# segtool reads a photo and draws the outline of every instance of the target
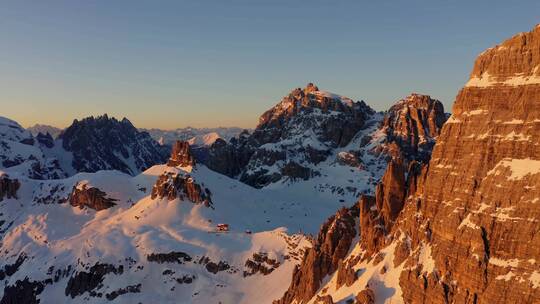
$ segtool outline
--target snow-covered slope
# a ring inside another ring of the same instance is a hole
[[[60,168],[56,157],[50,157],[44,154],[42,149],[43,145],[41,141],[34,138],[31,133],[23,128],[16,122],[0,116],[0,170],[4,172],[11,172],[20,173],[33,178],[38,179],[58,178],[66,176]]]
[[[317,219],[303,215],[310,207],[272,191],[262,192],[200,166],[196,168],[172,168],[160,164],[134,177],[115,171],[102,171],[95,173],[81,173],[64,180],[38,181],[18,176],[21,186],[18,192],[18,199],[6,199],[0,203],[2,244],[0,257],[7,288],[3,290],[4,298],[17,297],[14,286],[34,294],[43,303],[65,302],[72,297],[79,303],[103,303],[126,290],[131,291],[114,299],[112,303],[169,303],[173,302],[192,303],[262,303],[281,294],[304,247],[310,245],[304,236],[291,234],[301,227],[315,227]],[[149,194],[158,176],[165,172],[190,174],[195,181],[201,181],[212,192],[213,208],[179,199],[152,199]],[[65,200],[74,187],[82,184],[99,189],[115,200],[116,206],[97,212],[88,208],[75,207]],[[266,276],[260,273],[249,275],[255,269],[245,265],[248,260],[274,270]],[[230,223],[230,232],[216,233],[216,223]],[[95,286],[82,273],[87,273],[101,282]],[[171,251],[182,258],[171,258]],[[266,282],[278,282],[270,286]]]

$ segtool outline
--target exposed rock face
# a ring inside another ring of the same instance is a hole
[[[406,161],[413,160],[428,161],[436,138],[439,135],[443,125],[447,118],[442,103],[434,99],[427,95],[422,95],[413,93],[391,107],[385,116],[382,127],[387,136],[387,145],[383,145],[384,151],[394,158],[400,158]]]
[[[236,177],[240,175],[242,171],[248,163],[250,158],[254,152],[253,149],[248,142],[249,132],[247,131],[242,132],[238,138],[232,138],[229,143],[222,139],[218,139],[210,146],[207,162],[208,167],[215,171],[231,177]]]
[[[334,304],[332,297],[329,295],[325,295],[327,296],[317,296],[317,298],[315,302],[317,304]]]
[[[77,273],[69,279],[65,291],[65,295],[74,298],[83,294],[100,288],[105,276],[110,273],[118,274],[119,275],[123,273],[123,266],[115,267],[114,265],[106,264],[100,264],[98,263],[93,266],[87,271],[82,271]]]
[[[173,200],[179,198],[182,200],[187,199],[196,204],[200,204],[202,203],[209,207],[212,205],[211,194],[210,190],[198,184],[188,175],[177,173],[165,173],[159,177],[152,190],[151,199],[160,198],[166,198],[169,200]]]
[[[386,227],[393,224],[403,207],[403,203],[406,192],[405,185],[405,169],[401,163],[392,160],[389,164],[381,182],[377,187],[376,192],[376,208],[380,211],[381,217],[384,222]]]
[[[50,148],[54,147],[54,140],[52,136],[48,133],[44,134],[40,132],[36,135],[36,139],[40,145],[42,145],[46,147],[46,148]]]
[[[381,181],[376,188],[376,193],[375,197],[363,195],[360,199],[360,224],[361,238],[360,242],[362,246],[366,251],[364,258],[370,257],[384,246],[386,241],[386,235],[390,232],[402,210],[404,206],[405,198],[416,190],[416,184],[422,171],[421,164],[414,162],[409,166],[408,171],[400,160],[392,160],[388,165],[387,169]]]
[[[540,303],[539,261],[540,257],[540,187],[540,88],[540,27],[536,27],[532,32],[520,34],[481,54],[477,59],[469,83],[458,94],[452,116],[444,127],[435,147],[423,187],[414,197],[419,203],[409,204],[402,214],[403,222],[399,227],[411,240],[413,249],[423,244],[429,244],[434,262],[434,273],[422,273],[415,268],[402,273],[400,281],[405,302],[460,303]],[[413,212],[422,215],[413,220]]]
[[[148,133],[138,131],[125,117],[122,121],[104,115],[96,118],[92,117],[86,118],[80,121],[74,120],[73,124],[59,135],[64,149],[73,153],[73,160],[72,164],[77,172],[93,172],[113,169],[134,175],[156,164],[163,163],[166,159],[166,155],[157,142],[152,139]]]
[[[191,166],[195,166],[195,160],[190,150],[190,146],[188,142],[184,141],[176,141],[173,146],[171,156],[167,163],[168,166],[173,167],[181,166],[182,167]]]
[[[20,182],[16,179],[10,179],[9,176],[5,175],[0,175],[0,201],[1,201],[5,198],[9,199],[13,198],[17,199],[17,192],[20,187]]]
[[[245,263],[245,267],[248,269],[243,272],[244,277],[250,276],[255,274],[260,273],[264,275],[267,275],[271,273],[280,266],[280,262],[275,259],[269,258],[266,253],[254,253],[251,259],[248,259]]]
[[[95,187],[89,186],[84,183],[79,183],[73,187],[73,189],[68,198],[69,203],[73,206],[82,208],[87,207],[98,211],[110,208],[116,205],[116,199],[111,198],[107,197],[106,193]]]
[[[290,123],[293,122],[305,124],[310,124],[306,121],[307,117],[298,119],[298,114],[315,117],[314,112],[319,112],[328,113],[331,111],[341,114],[336,117],[326,117],[322,120],[320,125],[321,131],[319,135],[323,141],[328,141],[337,146],[345,146],[363,125],[366,118],[366,114],[373,111],[365,103],[361,102],[356,103],[349,99],[323,91],[319,91],[318,87],[310,83],[303,89],[298,88],[294,90],[287,96],[275,107],[262,114],[259,120],[259,124],[253,133],[256,139],[262,144],[276,142],[292,131]]]
[[[359,209],[357,205],[350,208],[341,208],[335,215],[330,218],[323,224],[312,248],[308,249],[300,266],[297,266],[293,272],[293,277],[291,285],[282,298],[274,303],[279,304],[293,303],[295,300],[299,303],[305,303],[314,296],[320,287],[323,278],[328,275],[333,273],[337,270],[342,259],[346,256],[354,238],[356,237],[357,233],[355,220],[358,216]]]
[[[36,304],[41,303],[37,297],[44,289],[45,284],[41,282],[36,282],[30,281],[27,277],[23,280],[17,280],[15,285],[11,286],[6,286],[4,289],[4,293],[2,299],[0,300],[0,304],[18,304],[22,303],[29,304]]]
[[[126,288],[121,288],[110,293],[107,293],[105,296],[107,300],[111,301],[124,294],[131,293],[140,293],[141,291],[142,284],[138,284],[136,285],[132,285],[124,287]]]
[[[175,263],[182,264],[186,262],[192,261],[192,257],[187,254],[188,253],[180,252],[170,252],[168,253],[154,253],[147,255],[147,260],[150,262],[156,262],[161,264],[164,263]]]
[[[358,294],[355,299],[356,300],[355,304],[375,304],[375,296],[373,290],[372,290],[368,288],[363,290],[359,293]]]
[[[210,261],[205,266],[208,272],[215,274],[219,273],[217,272],[225,271],[229,269],[230,269],[230,265],[227,263],[223,261],[220,261],[217,263]]]
[[[375,112],[362,101],[355,102],[348,98],[319,90],[315,85],[309,83],[305,89],[298,88],[294,90],[273,108],[263,113],[259,120],[259,124],[252,134],[245,132],[228,143],[222,140],[217,140],[210,149],[207,164],[209,168],[232,177],[238,177],[241,181],[258,188],[262,187],[285,178],[292,179],[306,179],[318,174],[314,168],[328,157],[333,149],[347,145]]]

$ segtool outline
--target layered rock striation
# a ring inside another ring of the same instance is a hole
[[[417,200],[418,204],[409,204],[403,213],[400,229],[411,242],[412,247],[429,246],[434,263],[432,272],[418,276],[418,269],[414,267],[402,273],[400,280],[404,300],[411,302],[431,301],[435,303],[451,302],[490,303],[534,303],[540,301],[539,261],[540,257],[540,187],[540,82],[534,81],[540,74],[540,28],[536,27],[532,32],[520,34],[481,54],[476,61],[469,82],[458,94],[452,116],[444,127],[433,152],[423,187],[410,199]],[[415,288],[422,280],[424,288]],[[411,219],[413,212],[421,216]]]

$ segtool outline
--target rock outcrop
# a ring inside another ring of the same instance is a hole
[[[375,304],[375,296],[374,291],[368,288],[363,290],[359,293],[358,294],[355,299],[355,304]]]
[[[184,252],[176,252],[172,251],[174,252],[164,253],[154,253],[147,255],[147,260],[150,262],[155,262],[160,264],[165,263],[174,263],[183,264],[192,260],[191,256]]]
[[[106,275],[112,273],[120,276],[123,272],[123,266],[121,265],[117,267],[113,265],[96,263],[86,271],[78,272],[72,276],[69,280],[65,289],[65,295],[71,297],[72,299],[83,294],[87,292],[91,292],[102,287],[102,283]]]
[[[23,280],[17,280],[15,285],[5,287],[3,295],[0,300],[0,304],[17,304],[21,303],[30,304],[39,304],[40,300],[37,298],[40,293],[42,293],[46,284],[42,282],[38,282],[30,281],[27,277]]]
[[[0,174],[0,201],[1,201],[5,198],[10,199],[12,198],[17,199],[17,192],[20,187],[20,182],[16,179],[12,179],[8,176],[4,174]]]
[[[85,182],[81,182],[73,187],[73,189],[68,198],[68,202],[75,207],[79,207],[82,209],[86,207],[98,211],[110,208],[116,205],[117,200],[106,196],[108,194],[95,187],[89,186]]]
[[[357,235],[356,220],[359,215],[359,210],[357,205],[350,208],[342,208],[322,225],[319,233],[312,247],[306,251],[302,263],[294,269],[293,274],[292,282],[289,288],[281,299],[273,302],[276,304],[287,304],[296,301],[299,303],[305,303],[314,296],[320,287],[323,279],[337,270],[341,261],[345,258],[354,239]]]
[[[166,198],[169,200],[173,200],[178,199],[182,200],[186,199],[196,204],[203,204],[208,207],[212,206],[211,191],[196,183],[191,176],[179,173],[173,173],[169,172],[161,175],[158,179],[152,190],[151,197],[152,199],[159,198]]]
[[[250,259],[246,260],[245,265],[246,269],[243,273],[244,277],[250,276],[259,273],[263,275],[267,275],[271,273],[280,266],[280,262],[275,259],[270,258],[267,253],[260,252],[262,253],[254,253]]]
[[[186,141],[176,141],[172,149],[171,155],[167,163],[167,165],[171,167],[175,167],[180,166],[180,167],[195,166],[195,159],[191,152],[189,143]]]

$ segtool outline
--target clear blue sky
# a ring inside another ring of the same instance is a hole
[[[64,127],[75,118],[105,113],[120,117],[126,116],[139,127],[232,126],[253,127],[261,113],[276,103],[292,88],[314,82],[324,89],[366,101],[378,110],[385,110],[398,99],[412,92],[426,93],[443,101],[448,112],[459,89],[466,81],[476,55],[485,49],[521,31],[528,31],[540,21],[540,1],[293,1],[222,0],[164,1],[14,1],[0,2],[0,116],[8,116],[27,126],[38,122]]]

